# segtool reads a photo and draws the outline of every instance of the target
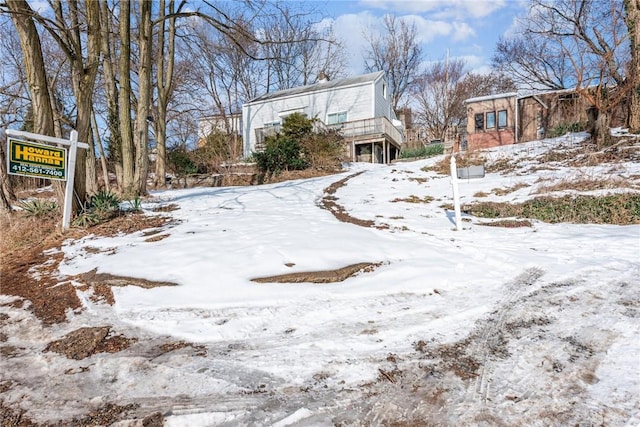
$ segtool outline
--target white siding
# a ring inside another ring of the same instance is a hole
[[[282,120],[283,116],[295,112],[302,112],[311,118],[315,117],[326,123],[328,114],[347,111],[347,121],[361,120],[374,117],[373,111],[372,82],[361,85],[348,87],[335,88],[328,91],[320,91],[246,104],[243,106],[244,130],[244,139],[250,143],[245,145],[245,156],[249,155],[255,148],[256,140],[255,129],[262,128],[264,124]]]
[[[395,114],[392,110],[391,105],[391,99],[390,92],[388,84],[385,79],[381,78],[375,82],[375,117],[386,117],[391,120],[396,118]]]
[[[396,118],[395,113],[392,111],[388,84],[382,73],[376,79],[352,84],[348,86],[328,87],[324,89],[320,86],[317,90],[289,95],[285,94],[281,96],[252,102],[243,105],[243,117],[244,155],[248,156],[255,150],[256,142],[256,129],[263,128],[266,123],[281,122],[285,116],[294,112],[301,112],[312,118],[317,118],[326,124],[328,114],[347,112],[347,122],[382,117],[392,120]],[[383,94],[383,86],[386,87],[386,98]]]

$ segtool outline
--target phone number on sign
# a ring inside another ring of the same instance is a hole
[[[21,173],[19,172],[41,175],[46,175],[56,177],[63,177],[63,171],[35,166],[19,165],[12,165],[12,172]]]

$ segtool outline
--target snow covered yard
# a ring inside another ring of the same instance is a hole
[[[62,257],[56,272],[62,280],[91,272],[173,283],[178,286],[114,286],[114,305],[110,305],[76,282],[84,310],[69,311],[67,322],[45,327],[9,295],[0,295],[0,385],[2,406],[22,410],[23,418],[35,423],[90,424],[112,422],[116,425],[218,426],[419,425],[581,425],[636,426],[640,419],[640,226],[554,224],[532,221],[532,227],[505,228],[480,225],[491,221],[464,214],[463,231],[454,231],[450,178],[429,170],[440,158],[388,165],[352,164],[344,174],[252,187],[203,188],[157,192],[142,208],[151,216],[156,208],[171,207],[172,222],[164,227],[131,234],[70,240],[49,255]],[[544,193],[575,194],[575,190],[550,186],[575,179],[594,181],[623,180],[630,188],[586,189],[582,194],[639,190],[640,161],[571,166],[567,159],[555,161],[547,154],[579,148],[583,135],[571,136],[500,148],[485,153],[488,164],[510,163],[510,167],[478,179],[460,181],[462,202],[487,201],[518,203]],[[110,326],[109,336],[132,340],[126,350],[110,353],[99,352],[76,360],[46,349],[50,343],[81,327]],[[254,278],[292,273],[331,270],[357,263],[380,264],[338,283],[255,283]],[[342,180],[330,199],[347,215],[376,225],[368,228],[340,220],[322,205],[328,187]]]

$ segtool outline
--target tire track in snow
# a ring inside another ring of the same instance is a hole
[[[515,307],[514,303],[523,296],[534,283],[543,275],[543,270],[536,268],[530,268],[519,275],[511,282],[507,284],[506,293],[502,300],[498,303],[498,307],[485,322],[479,333],[479,337],[471,347],[471,356],[478,359],[480,364],[477,378],[474,385],[467,390],[467,399],[479,400],[484,406],[490,398],[492,379],[492,359],[497,356],[507,356],[506,349],[501,348],[505,345],[504,331],[505,322]]]

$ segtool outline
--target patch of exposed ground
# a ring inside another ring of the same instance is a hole
[[[290,273],[286,274],[252,279],[252,281],[259,283],[302,283],[306,282],[313,283],[328,283],[341,282],[359,273],[372,271],[383,263],[359,263],[346,266],[339,269],[318,271]]]
[[[376,222],[371,220],[365,220],[354,217],[348,214],[343,207],[336,202],[337,199],[334,195],[338,189],[346,185],[346,184],[350,179],[359,175],[364,172],[358,172],[333,183],[333,184],[324,190],[325,194],[320,203],[320,207],[327,210],[333,214],[339,221],[365,227],[381,229],[388,229],[390,225],[384,224],[376,224]]]
[[[52,218],[37,221],[37,225],[44,230],[49,230],[36,240],[27,242],[18,240],[19,237],[3,236],[2,264],[0,262],[0,289],[2,294],[20,297],[10,305],[28,307],[45,325],[65,322],[68,310],[76,311],[82,309],[82,305],[76,293],[76,288],[72,283],[57,276],[57,268],[63,256],[59,249],[65,239],[82,237],[89,232],[98,236],[108,236],[123,233],[131,233],[145,229],[166,226],[171,219],[165,217],[132,214],[119,216],[107,222],[85,229],[72,228],[63,235],[57,229],[58,218]],[[122,286],[129,284],[151,288],[152,283],[136,279],[108,277],[100,275],[88,275],[87,280],[98,286],[94,290],[94,296],[101,294],[108,303],[113,300],[109,290],[99,285]],[[12,243],[9,239],[16,240]],[[163,286],[169,285],[163,282]]]
[[[121,351],[129,347],[137,339],[128,338],[118,335],[113,335],[111,326],[101,326],[99,327],[86,327],[78,329],[69,333],[59,340],[53,341],[48,344],[45,350],[55,352],[63,355],[70,359],[80,360],[97,353],[113,353]]]
[[[122,276],[118,276],[107,273],[97,273],[97,268],[90,271],[79,275],[80,281],[89,285],[94,286],[106,285],[111,286],[116,286],[120,287],[125,286],[136,286],[148,289],[161,286],[177,286],[177,283],[167,282],[163,282],[153,281],[145,279]]]
[[[82,237],[89,233],[99,236],[108,236],[148,229],[162,229],[171,221],[167,217],[126,214],[89,228],[73,228],[62,234],[59,229],[59,217],[37,218],[26,218],[17,213],[2,218],[3,232],[0,236],[0,294],[17,297],[5,303],[5,307],[15,307],[29,311],[39,320],[44,328],[67,321],[69,311],[80,312],[84,306],[78,297],[77,290],[86,292],[89,299],[97,303],[114,304],[112,287],[130,285],[147,287],[175,285],[172,283],[157,283],[142,279],[115,276],[94,271],[71,278],[61,278],[57,270],[64,255],[59,249],[66,239]],[[45,343],[44,351],[58,353],[71,360],[81,360],[98,353],[116,353],[128,348],[139,339],[117,334],[110,325],[78,328],[57,340]],[[8,427],[67,425],[82,426],[110,425],[128,416],[138,405],[106,402],[81,416],[54,424],[41,424],[30,418],[24,408],[0,399],[0,426]],[[8,360],[23,357],[27,349],[20,346],[4,344],[9,338],[0,332],[0,355]],[[139,420],[143,426],[163,426],[163,417],[161,413],[144,413]],[[0,393],[11,392],[12,388],[24,386],[4,375],[5,380],[0,383]],[[64,374],[76,374],[88,371],[88,367],[81,366],[67,369]],[[161,349],[162,354],[190,345],[184,342]],[[12,320],[6,313],[0,313],[0,324],[12,324]],[[198,354],[202,354],[202,349],[194,347]]]

